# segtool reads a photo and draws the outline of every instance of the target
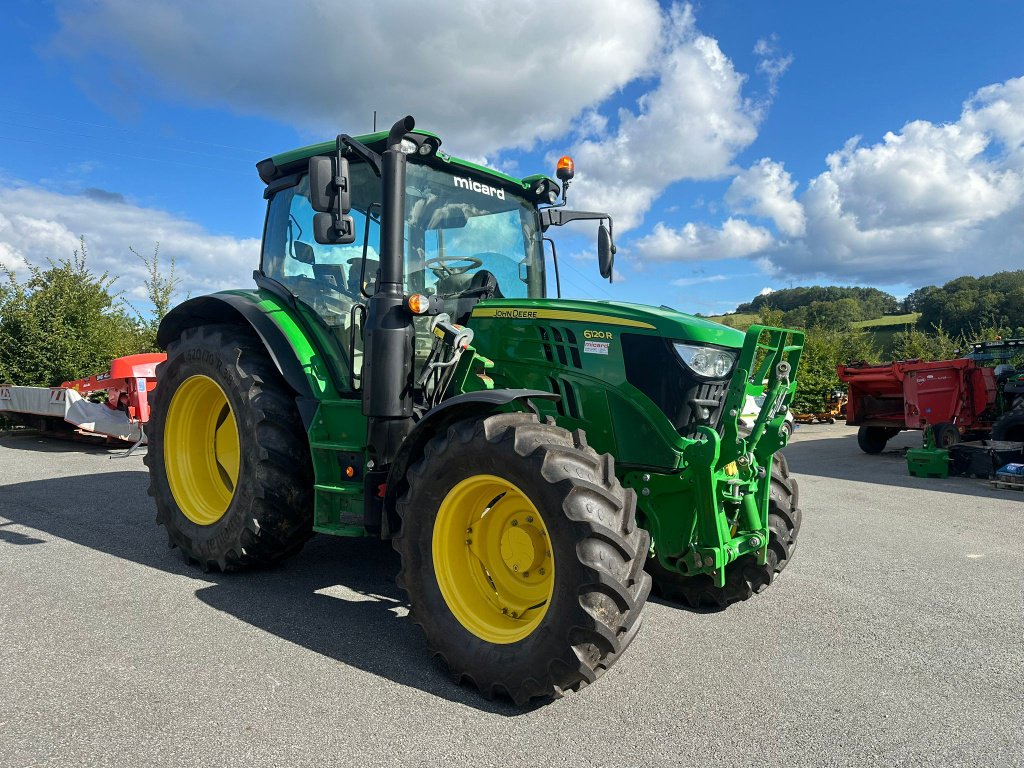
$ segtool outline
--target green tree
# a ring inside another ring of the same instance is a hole
[[[966,345],[962,338],[950,336],[940,325],[933,333],[928,333],[913,327],[893,334],[888,350],[892,358],[896,360],[907,360],[918,359],[927,361],[948,360],[957,357],[959,352],[963,352]]]
[[[10,269],[4,269],[6,284],[0,298],[0,380],[31,386],[52,386],[106,370],[112,358],[144,351],[147,347],[145,329],[126,310],[113,286],[116,279],[105,272],[98,275],[88,270],[86,242],[82,236],[80,248],[72,257],[50,262],[46,269],[30,265],[27,279],[21,283]]]
[[[837,365],[857,361],[875,361],[877,354],[871,343],[870,335],[864,332],[829,328],[814,327],[808,329],[797,375],[798,384],[792,410],[799,412],[814,412],[822,410],[827,397],[832,391],[844,388],[838,377]]]
[[[148,276],[144,283],[149,300],[154,309],[150,317],[145,318],[140,315],[146,339],[146,346],[149,351],[158,351],[156,336],[160,322],[175,303],[174,298],[181,281],[176,275],[176,262],[174,256],[171,256],[167,273],[163,272],[160,265],[160,243],[156,242],[152,256],[143,256],[129,244],[129,251],[139,259],[147,269]]]

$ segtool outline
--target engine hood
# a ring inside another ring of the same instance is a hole
[[[681,341],[687,341],[738,349],[743,345],[745,334],[738,330],[669,308],[610,301],[588,301],[537,299],[491,299],[477,303],[472,312],[472,319],[490,318],[515,322],[527,322],[541,320],[582,323],[595,327],[605,326],[635,333],[647,333]]]

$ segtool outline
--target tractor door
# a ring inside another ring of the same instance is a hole
[[[288,180],[293,183],[275,190],[268,206],[261,260],[261,271],[293,294],[305,309],[329,327],[337,344],[333,352],[343,363],[346,373],[359,374],[361,368],[362,336],[358,323],[360,305],[372,290],[377,271],[379,241],[380,183],[374,172],[362,164],[352,164],[351,173],[353,207],[351,211],[356,231],[356,242],[346,245],[326,245],[317,243],[313,235],[313,209],[310,203],[308,174],[298,174]],[[364,240],[366,245],[367,261],[364,271],[362,263]]]

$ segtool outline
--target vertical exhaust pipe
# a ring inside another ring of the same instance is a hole
[[[368,445],[378,465],[390,463],[412,427],[413,385],[412,361],[415,332],[411,315],[404,306],[404,250],[405,198],[407,159],[401,148],[402,138],[415,127],[415,121],[410,115],[392,125],[382,157],[382,209],[379,272],[375,292],[368,302],[363,370],[363,414],[368,417]]]

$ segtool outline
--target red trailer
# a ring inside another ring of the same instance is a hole
[[[866,453],[880,453],[889,439],[904,429],[920,430],[931,424],[937,447],[948,447],[958,441],[964,432],[988,432],[998,414],[996,374],[992,368],[980,366],[972,359],[962,358],[953,360],[928,362],[913,360],[873,365],[858,364],[837,366],[838,377],[848,386],[847,423],[859,427],[858,443]]]

